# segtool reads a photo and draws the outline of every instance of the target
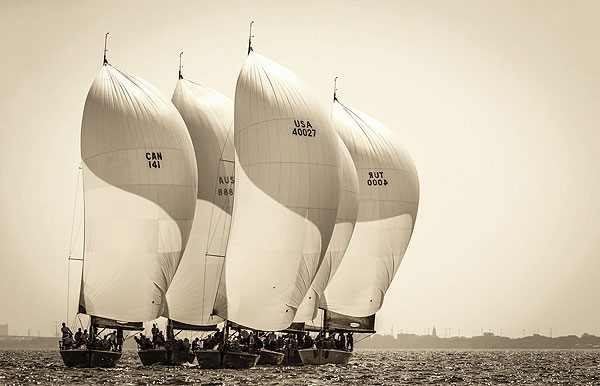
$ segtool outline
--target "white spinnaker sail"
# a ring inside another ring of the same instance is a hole
[[[178,266],[190,233],[196,200],[197,178],[194,150],[183,120],[171,102],[163,98],[157,89],[145,81],[109,65],[104,65],[90,88],[84,108],[81,133],[81,152],[83,167],[85,214],[85,234],[84,263],[80,296],[80,310],[90,315],[125,321],[147,321],[160,317],[165,301],[165,294]]]
[[[320,305],[324,309],[351,316],[363,317],[372,315],[380,309],[385,294],[401,262],[412,234],[418,209],[419,187],[417,172],[409,154],[400,147],[394,134],[381,123],[365,114],[334,101],[332,118],[333,125],[349,150],[356,168],[359,184],[359,210],[354,232],[341,264],[326,289]]]
[[[232,224],[221,284],[215,308],[219,316],[245,326],[261,330],[283,330],[292,323],[296,311],[312,282],[329,243],[335,222],[339,198],[339,180],[340,176],[338,140],[325,110],[317,104],[306,85],[295,75],[276,63],[251,51],[239,75],[236,89],[234,115],[236,162],[235,170],[236,186]]]
[[[198,189],[195,215],[189,241],[178,269],[167,293],[168,312],[163,315],[175,321],[200,326],[215,325],[223,320],[212,314],[217,289],[221,272],[228,236],[233,202],[234,180],[233,115],[233,104],[230,99],[215,91],[184,79],[179,79],[172,100],[185,122],[192,140],[196,156],[198,175]]]
[[[359,194],[358,179],[355,167],[349,152],[340,138],[339,145],[341,150],[340,165],[342,169],[342,176],[340,182],[340,197],[334,230],[325,255],[309,291],[306,295],[298,310],[294,321],[315,324],[311,321],[316,318],[321,298],[327,285],[337,270],[342,260],[352,236],[358,213],[359,202],[358,198]]]

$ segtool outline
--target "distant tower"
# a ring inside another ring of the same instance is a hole
[[[431,335],[435,337],[437,337],[436,327],[434,326],[432,330],[432,334]]]

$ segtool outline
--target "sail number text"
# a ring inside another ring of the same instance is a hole
[[[369,178],[367,180],[367,185],[370,186],[386,186],[389,182],[384,178],[383,174],[385,174],[381,171],[369,171],[368,174],[369,174]]]
[[[148,167],[151,168],[160,168],[160,162],[162,159],[162,153],[160,152],[146,152],[145,155],[146,159],[148,162]]]
[[[307,120],[308,121],[298,120],[294,120],[294,124],[295,126],[292,131],[292,135],[311,137],[315,137],[316,135],[316,130],[312,128],[312,127],[311,123]]]
[[[234,176],[220,176],[219,175],[218,180],[219,185],[225,185],[229,184],[233,185],[235,181]],[[233,196],[234,192],[233,188],[231,187],[227,187],[221,188],[220,186],[217,190],[217,194],[220,196]]]

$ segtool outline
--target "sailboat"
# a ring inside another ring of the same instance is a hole
[[[84,195],[84,253],[79,305],[79,313],[91,316],[91,339],[77,349],[61,348],[60,353],[65,365],[83,367],[114,367],[121,356],[120,348],[100,347],[98,338],[102,328],[117,329],[117,339],[123,339],[123,330],[142,330],[142,322],[152,320],[162,315],[167,290],[178,266],[189,237],[196,202],[197,180],[194,150],[184,122],[174,106],[149,83],[109,64],[106,58],[106,34],[104,62],[88,93],[83,113],[81,132],[81,149]]]
[[[173,103],[185,122],[193,144],[196,156],[196,167],[198,174],[198,186],[194,220],[191,231],[190,238],[180,264],[166,295],[167,305],[162,315],[167,318],[167,337],[174,336],[174,330],[199,331],[212,331],[223,320],[212,313],[214,303],[227,243],[233,204],[234,184],[233,111],[233,102],[222,94],[184,78],[182,74],[180,61],[179,78],[172,99]],[[190,363],[194,360],[194,353],[178,351],[173,347],[138,351],[140,358],[145,365],[159,363],[164,365]],[[212,357],[219,354],[211,349],[205,355]],[[198,358],[199,363],[209,361],[200,353]]]
[[[237,80],[234,108],[235,175],[236,187],[231,228],[223,271],[215,304],[215,313],[227,321],[226,329],[233,325],[257,331],[280,331],[289,327],[299,306],[310,287],[331,238],[338,208],[340,169],[337,137],[323,108],[319,106],[306,85],[294,74],[280,65],[253,51],[249,44],[248,56]],[[237,354],[225,349],[223,356],[223,368],[230,365],[229,359]]]
[[[419,187],[416,169],[409,155],[399,144],[393,132],[372,117],[339,102],[335,90],[331,122],[350,153],[358,176],[359,198],[358,212],[355,228],[339,267],[325,288],[323,294],[319,299],[319,306],[323,311],[321,317],[323,331],[359,333],[374,333],[375,314],[382,306],[384,296],[401,262],[412,234],[418,209]],[[347,351],[319,348],[298,350],[304,364],[348,363],[351,353]]]
[[[321,330],[321,325],[315,322],[323,312],[319,313],[320,300],[323,296],[324,290],[334,275],[341,263],[353,233],[358,213],[359,199],[359,184],[355,167],[349,152],[341,139],[338,140],[341,156],[342,176],[340,186],[340,198],[333,235],[329,244],[324,258],[309,291],[306,295],[296,315],[294,322],[299,324],[301,329]],[[288,350],[288,364],[302,364],[300,350]],[[338,354],[350,358],[346,352]]]

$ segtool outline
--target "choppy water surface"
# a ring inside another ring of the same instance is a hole
[[[247,385],[261,384],[268,385],[383,385],[446,384],[495,385],[503,384],[538,385],[570,384],[575,385],[600,385],[600,350],[528,350],[516,351],[502,350],[476,351],[430,350],[426,351],[384,350],[358,350],[348,366],[340,366],[258,367],[248,370],[201,370],[194,365],[181,367],[143,367],[135,351],[126,351],[117,367],[113,369],[69,369],[64,366],[58,352],[54,350],[0,350],[0,384],[158,384]]]

